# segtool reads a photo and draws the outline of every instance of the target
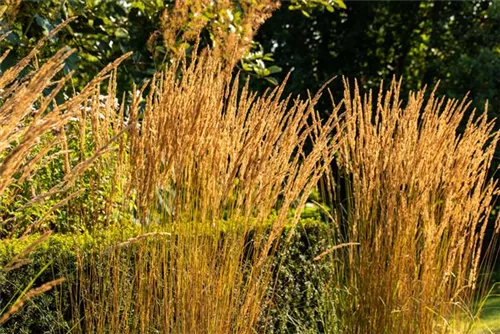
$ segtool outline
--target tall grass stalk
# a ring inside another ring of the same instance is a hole
[[[96,88],[119,63],[124,57],[109,65],[90,82],[81,93],[66,99],[62,104],[57,102],[56,98],[71,79],[71,72],[63,76],[59,75],[67,59],[75,50],[63,48],[41,65],[37,62],[36,56],[46,41],[75,19],[71,18],[63,22],[38,42],[35,48],[24,58],[0,75],[0,235],[3,239],[8,235],[25,236],[34,230],[47,230],[41,223],[55,211],[80,195],[81,190],[68,195],[67,191],[73,187],[74,181],[84,173],[99,154],[93,155],[76,163],[70,160],[65,129],[73,118],[79,116],[81,103],[95,94]],[[29,284],[15,293],[11,300],[1,305],[2,309],[0,323],[4,324],[29,301],[61,284],[66,278],[56,278],[39,286],[35,286],[36,275]],[[38,246],[48,238],[50,231],[48,231],[0,269],[2,276],[31,263],[28,256]],[[64,156],[65,168],[63,177],[50,179],[43,187],[39,187],[39,176],[51,160],[56,160],[59,156]],[[42,217],[32,222],[29,208],[38,205],[34,211]],[[62,150],[62,154],[49,154],[58,145]],[[6,50],[0,57],[0,63],[5,59],[10,50]],[[47,200],[58,196],[59,200],[53,205]],[[50,263],[44,266],[38,275],[49,267]],[[9,33],[0,36],[0,40],[4,39]],[[22,71],[27,72],[21,77]],[[34,66],[30,67],[32,61]]]
[[[62,76],[58,73],[63,69],[66,59],[76,51],[65,47],[60,50],[43,64],[36,63],[33,70],[20,79],[19,75],[35,58],[40,49],[47,40],[73,20],[73,18],[62,23],[38,43],[36,48],[14,66],[5,71],[0,78],[0,226],[2,235],[26,235],[35,230],[47,230],[46,220],[52,220],[54,212],[62,208],[67,212],[66,217],[71,216],[71,204],[76,201],[81,209],[89,206],[78,199],[82,193],[81,180],[88,179],[89,173],[85,174],[97,159],[110,149],[110,144],[120,136],[104,137],[105,140],[97,141],[86,128],[87,120],[81,118],[82,110],[89,101],[94,101],[99,95],[100,83],[112,76],[116,68],[129,54],[123,56],[107,66],[83,88],[80,93],[67,98],[62,102],[57,99],[71,80],[72,72]],[[73,145],[80,145],[84,152],[75,157]],[[92,114],[95,118],[100,112],[99,105],[93,105]],[[81,128],[80,137],[74,131]],[[90,148],[84,147],[89,143],[93,143]],[[105,133],[113,133],[111,127]]]
[[[186,65],[181,61],[155,76],[148,86],[143,86],[134,96],[129,109],[128,120],[129,128],[122,152],[125,158],[118,178],[125,181],[115,187],[122,187],[125,201],[121,207],[127,209],[132,199],[135,221],[143,226],[145,235],[120,245],[105,245],[89,259],[81,258],[78,291],[80,302],[75,307],[75,320],[83,318],[77,330],[84,332],[171,333],[251,333],[260,314],[263,297],[271,278],[272,267],[270,260],[285,225],[296,223],[312,188],[332,161],[338,140],[332,131],[338,127],[336,113],[322,123],[313,107],[320,95],[305,100],[282,98],[283,85],[259,97],[240,84],[222,64],[222,60],[208,52]],[[309,153],[304,153],[303,147],[308,140],[313,144]],[[149,90],[143,104],[140,100],[145,89]],[[290,208],[295,208],[295,214],[290,216]]]
[[[371,93],[362,95],[356,84],[353,91],[346,81],[343,104],[346,120],[346,127],[339,130],[345,138],[339,151],[338,162],[347,190],[346,200],[338,206],[336,221],[340,242],[358,242],[358,246],[338,249],[333,253],[335,274],[331,279],[331,296],[338,326],[345,333],[431,333],[452,331],[449,318],[456,312],[471,306],[474,293],[477,288],[483,242],[494,195],[497,191],[496,182],[487,177],[499,133],[493,131],[493,121],[488,121],[486,112],[463,120],[468,104],[466,99],[459,101],[436,97],[434,90],[427,99],[424,91],[411,93],[406,104],[400,100],[400,82],[393,82],[387,92],[381,88],[375,102]],[[463,133],[458,132],[461,122],[465,123]],[[339,202],[338,189],[333,191]]]
[[[335,113],[323,122],[313,108],[320,95],[304,100],[282,97],[283,85],[260,96],[249,91],[248,85],[241,86],[220,54],[208,52],[187,64],[180,59],[132,94],[132,103],[125,105],[125,96],[116,104],[116,67],[128,54],[104,68],[79,94],[61,101],[62,91],[71,79],[71,73],[54,80],[73,50],[63,49],[29,75],[19,80],[20,73],[35,57],[42,43],[70,21],[64,23],[40,43],[35,50],[1,77],[0,130],[0,191],[3,234],[22,236],[54,226],[76,232],[137,223],[143,227],[143,234],[120,244],[98,244],[90,256],[78,251],[78,283],[69,282],[75,325],[72,330],[83,332],[114,332],[251,333],[261,311],[262,300],[271,278],[273,253],[285,224],[296,224],[311,189],[332,161],[338,139],[332,133],[338,121]],[[37,288],[13,305],[3,321],[20,308],[25,301],[61,282],[57,279]],[[102,84],[107,80],[107,95],[101,95]],[[313,144],[307,154],[303,149],[307,141]]]

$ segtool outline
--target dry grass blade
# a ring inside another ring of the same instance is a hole
[[[7,38],[11,32],[9,31],[6,32],[1,35],[0,36],[0,42]]]
[[[118,244],[116,248],[122,248],[141,240],[156,237],[160,237],[171,236],[171,233],[163,232],[152,232],[148,233],[142,234],[136,237],[130,238],[125,241]]]
[[[9,49],[4,52],[3,53],[0,57],[0,65],[3,62],[10,52],[10,49]],[[0,42],[1,40],[1,35],[0,37]]]
[[[18,130],[15,129],[22,126],[22,122],[31,110],[31,104],[37,99],[44,89],[49,83],[51,78],[62,68],[64,60],[74,51],[71,50],[61,50],[45,64],[40,69],[32,78],[29,83],[23,86],[9,99],[5,103],[0,109],[0,121],[2,122],[0,128],[0,152],[4,152],[15,139],[22,138],[20,142],[14,149],[10,150],[0,165],[0,197],[7,187],[13,174],[19,167],[21,163],[41,135],[54,126],[61,126],[70,116],[62,116],[52,113],[33,123],[28,127]]]
[[[127,130],[126,126],[121,126],[110,131],[100,126],[95,133],[90,134],[86,132],[87,121],[78,117],[89,100],[99,100],[100,83],[107,79],[116,77],[116,67],[131,54],[125,54],[107,66],[85,86],[81,93],[67,99],[60,105],[56,101],[72,75],[72,71],[56,81],[52,81],[64,65],[65,60],[75,51],[64,47],[40,67],[21,78],[17,78],[20,72],[39,50],[34,50],[24,59],[5,72],[0,79],[4,90],[1,97],[0,118],[0,197],[3,199],[1,217],[11,234],[27,229],[28,232],[38,226],[25,226],[27,221],[22,214],[26,208],[52,196],[59,197],[55,203],[56,207],[45,209],[39,217],[37,225],[42,225],[49,216],[59,208],[66,210],[82,192],[74,190],[68,194],[64,194],[103,156],[115,150],[114,142],[123,142],[120,138]],[[31,186],[31,194],[22,193],[21,188],[28,186],[27,181],[41,173],[54,163],[59,163],[59,154],[63,159],[64,179],[54,179],[52,184],[44,184],[42,189],[37,191]],[[105,140],[95,141],[98,145],[89,152],[82,153],[82,157],[88,155],[88,159],[73,160],[71,147],[74,136],[65,132],[75,127],[75,122],[82,129],[79,146],[85,150],[85,143],[95,139],[92,135],[100,136],[99,131]],[[108,123],[119,124],[121,115],[114,115],[110,104],[105,106]],[[73,18],[62,23],[37,44],[38,49],[44,42],[73,20]],[[91,110],[85,111],[95,119],[102,112],[100,104],[93,104]],[[21,197],[27,200],[25,205],[18,205],[13,199]],[[113,96],[116,89],[116,83],[109,86],[108,93]],[[62,149],[58,152],[54,152],[58,145]],[[49,94],[44,95],[45,90],[50,90]],[[56,140],[52,137],[59,132]]]
[[[361,95],[356,84],[353,94],[346,81],[344,100],[346,127],[338,130],[346,137],[339,152],[339,164],[344,172],[348,204],[338,221],[346,221],[341,241],[360,242],[359,246],[347,252],[334,252],[342,265],[336,266],[338,288],[346,302],[342,310],[338,309],[339,323],[350,332],[377,333],[426,333],[445,332],[450,329],[445,319],[455,312],[454,302],[458,299],[471,302],[477,283],[482,248],[493,197],[498,185],[487,177],[500,133],[493,131],[493,122],[487,120],[486,113],[469,118],[462,135],[457,134],[469,104],[465,100],[459,101],[437,98],[434,92],[426,99],[423,91],[412,93],[404,106],[399,97],[400,83],[394,81],[386,92],[381,88],[376,102],[372,100],[372,94]]]
[[[318,261],[325,257],[326,255],[330,254],[336,250],[344,247],[360,245],[356,242],[348,242],[350,243],[345,243],[333,246],[334,247],[331,247],[314,258],[313,261]]]
[[[50,290],[56,286],[60,284],[65,281],[65,278],[60,278],[46,283],[37,288],[34,288],[30,290],[15,303],[11,306],[9,310],[0,317],[0,324],[4,323],[14,314],[19,311],[26,302],[31,299]]]

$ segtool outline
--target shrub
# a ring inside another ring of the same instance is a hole
[[[274,274],[276,279],[271,281],[272,285],[268,291],[265,302],[266,307],[263,309],[260,321],[259,333],[324,333],[321,308],[322,304],[323,292],[326,288],[326,278],[333,274],[332,264],[328,261],[313,261],[316,257],[331,246],[331,226],[320,219],[308,218],[300,221],[294,234],[288,228],[284,232],[275,259],[277,270]],[[289,242],[285,241],[290,237]]]
[[[78,258],[90,260],[99,245],[117,245],[131,240],[135,237],[142,235],[139,229],[131,227],[125,230],[121,227],[114,227],[93,236],[88,234],[76,235],[52,235],[32,252],[29,259],[33,262],[6,274],[0,271],[1,275],[0,294],[2,302],[0,308],[21,288],[25,287],[33,277],[37,276],[43,267],[50,263],[48,268],[39,275],[33,286],[38,286],[59,277],[66,277],[67,281],[60,287],[37,297],[28,303],[2,326],[0,333],[67,333],[70,329],[74,330],[77,321],[83,321],[74,312],[78,305],[79,295]],[[318,304],[323,276],[332,269],[327,262],[313,262],[312,259],[329,246],[327,236],[330,226],[316,219],[308,218],[301,220],[289,243],[284,243],[291,229],[286,229],[282,237],[283,241],[278,248],[275,261],[279,264],[279,271],[274,273],[266,293],[266,299],[258,329],[261,333],[302,332],[315,332],[318,325]],[[34,235],[24,239],[3,240],[0,244],[0,266],[7,263],[38,237]],[[140,265],[135,257],[131,256],[132,262],[121,268],[133,273],[135,265]],[[109,267],[104,262],[96,265],[105,273]],[[85,265],[88,271],[90,262]]]

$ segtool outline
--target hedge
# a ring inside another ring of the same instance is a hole
[[[313,217],[301,219],[289,243],[281,242],[275,260],[279,268],[275,274],[274,294],[270,285],[258,330],[267,333],[316,333],[321,331],[321,323],[318,311],[322,278],[329,273],[331,266],[326,262],[315,262],[311,260],[328,247],[329,225],[313,215]],[[69,282],[76,281],[76,256],[75,247],[86,253],[99,243],[107,242],[111,243],[124,241],[140,232],[138,228],[131,227],[127,229],[111,229],[95,234],[68,235],[58,234],[52,235],[29,255],[31,263],[20,268],[7,272],[0,270],[0,310],[4,311],[10,300],[26,287],[38,275],[33,285],[35,287],[54,279],[64,276]],[[68,282],[36,298],[27,303],[0,328],[0,334],[9,333],[69,333],[72,328],[71,302],[74,297],[68,289]],[[24,239],[4,240],[0,241],[0,263],[2,267],[38,237],[36,235]],[[285,229],[281,240],[286,240],[291,230]],[[46,271],[40,272],[48,263]]]

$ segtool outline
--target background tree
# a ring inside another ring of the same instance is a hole
[[[174,1],[152,0],[139,1],[67,0],[30,1],[6,0],[0,4],[0,33],[11,32],[0,44],[0,50],[11,50],[0,70],[4,70],[28,53],[37,41],[55,26],[72,15],[79,18],[54,38],[38,57],[43,60],[64,44],[78,49],[77,54],[66,61],[66,71],[77,69],[74,85],[78,87],[107,63],[132,50],[134,55],[128,60],[117,80],[125,89],[148,78],[168,60],[168,54],[182,49],[189,52],[194,42],[193,35],[202,30],[202,44],[212,44],[217,39],[224,41],[233,33],[246,43],[240,55],[239,69],[254,78],[253,87],[262,89],[272,86],[283,79],[288,72],[292,71],[288,92],[304,94],[309,88],[312,92],[333,76],[340,75],[358,79],[363,88],[377,88],[381,80],[390,80],[394,75],[404,78],[403,92],[440,82],[439,93],[461,98],[469,89],[476,106],[482,108],[486,99],[490,102],[491,116],[498,116],[500,105],[500,3],[496,1],[420,1],[404,2],[382,1],[365,3],[351,2],[346,5],[340,0],[295,0],[285,3],[264,23],[251,43],[255,31],[245,31],[249,21],[260,20],[262,24],[279,5],[277,1],[182,1],[177,7]],[[177,34],[166,36],[165,31],[175,25]],[[340,86],[340,80],[333,82],[334,93]]]
[[[265,49],[273,52],[278,66],[284,69],[277,77],[281,80],[288,71],[292,71],[289,87],[290,92],[305,94],[307,89],[314,91],[330,78],[337,75],[344,75],[352,79],[356,78],[364,89],[377,88],[382,80],[387,82],[394,76],[403,78],[404,91],[413,90],[441,81],[438,93],[460,98],[470,91],[476,107],[482,108],[487,98],[490,103],[492,117],[500,115],[500,33],[500,3],[496,1],[449,2],[437,1],[419,1],[405,2],[379,1],[374,2],[348,2],[345,10],[334,12],[315,10],[306,17],[298,11],[290,11],[284,6],[279,10],[262,26],[256,39]],[[333,82],[334,92],[338,92],[341,86],[340,79]]]
[[[239,2],[229,1],[168,1],[156,0],[136,1],[68,0],[28,1],[10,0],[0,5],[0,34],[10,33],[0,45],[0,50],[11,50],[0,69],[4,71],[28,53],[42,36],[46,35],[58,24],[72,16],[77,16],[76,20],[64,30],[52,38],[48,46],[38,55],[39,59],[45,59],[61,47],[67,45],[78,50],[76,54],[66,61],[65,72],[76,69],[73,83],[76,88],[80,87],[92,77],[105,65],[127,52],[132,51],[133,55],[127,61],[118,75],[118,82],[121,90],[130,90],[133,83],[140,83],[149,78],[166,64],[172,55],[182,51],[189,55],[201,32],[200,46],[208,45],[228,55],[228,59],[241,60],[240,69],[259,78],[265,78],[280,69],[275,67],[268,70],[267,63],[272,60],[271,54],[260,52],[262,47],[253,41],[256,27],[260,26],[281,3],[273,0],[262,1],[252,0]],[[273,84],[277,84],[277,80],[269,79]]]

